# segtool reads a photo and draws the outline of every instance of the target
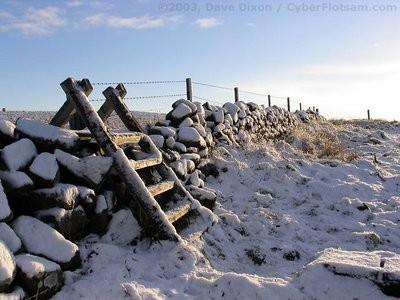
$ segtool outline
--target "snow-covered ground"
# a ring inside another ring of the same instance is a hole
[[[219,195],[214,212],[217,217],[213,223],[203,224],[196,220],[180,231],[182,243],[167,242],[151,244],[145,240],[129,246],[130,241],[139,235],[139,227],[127,209],[114,214],[107,233],[103,237],[89,236],[79,244],[84,266],[79,270],[65,273],[66,284],[54,299],[393,299],[381,292],[379,285],[383,278],[390,278],[399,290],[400,268],[400,179],[400,129],[398,124],[383,122],[348,122],[337,127],[346,151],[353,153],[355,160],[347,161],[307,156],[293,145],[283,141],[249,146],[240,149],[222,148],[215,150],[212,159],[220,171],[219,177],[207,177],[206,186],[217,190]]]

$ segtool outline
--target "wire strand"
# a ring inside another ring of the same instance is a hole
[[[165,80],[163,81],[145,81],[127,82],[122,82],[122,84],[127,85],[136,85],[153,84],[162,84],[179,83],[183,83],[186,81],[180,80]],[[95,82],[91,84],[94,85],[117,85],[121,83],[119,82]]]

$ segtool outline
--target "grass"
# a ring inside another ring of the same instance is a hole
[[[336,159],[344,161],[351,161],[356,159],[359,157],[357,153],[346,151],[340,140],[338,133],[338,128],[331,122],[315,122],[305,123],[301,124],[297,127],[287,136],[286,141],[294,146],[306,154],[316,158],[323,158]]]

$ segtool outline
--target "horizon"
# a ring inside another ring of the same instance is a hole
[[[233,91],[193,85],[194,100],[210,99],[216,104],[234,101],[233,88],[258,94],[292,98],[292,110],[297,109],[300,101],[304,109],[315,106],[327,118],[366,118],[368,108],[372,118],[392,120],[399,119],[400,72],[400,5],[394,2],[369,1],[346,3],[339,1],[294,1],[222,2],[158,1],[140,0],[127,2],[123,1],[74,0],[53,2],[49,0],[29,1],[4,1],[0,5],[1,72],[0,105],[10,111],[57,111],[65,101],[65,96],[59,84],[68,77],[87,78],[93,83],[178,80],[183,81],[189,77],[195,82],[227,87]],[[156,95],[185,94],[185,84],[181,82],[168,84],[127,85],[128,97]],[[127,100],[128,107],[133,111],[168,111],[172,103],[182,97]],[[240,93],[241,100],[267,105],[266,97]],[[102,99],[101,92],[106,86],[96,86],[89,99]],[[284,107],[286,103],[284,99],[273,98],[272,103]]]

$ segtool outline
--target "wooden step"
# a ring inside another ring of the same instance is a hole
[[[169,203],[167,207],[165,209],[164,207],[164,212],[166,215],[170,223],[171,222],[172,223],[176,221],[187,214],[191,209],[190,203],[187,201],[180,201],[176,203]]]
[[[130,144],[139,143],[142,138],[143,134],[142,133],[134,132],[129,132],[127,133],[110,133],[110,136],[113,142],[117,144],[118,146],[126,144]],[[93,136],[91,132],[87,130],[82,130],[80,131],[76,131],[81,141],[86,141],[91,140]]]
[[[150,158],[141,160],[133,161],[132,160],[132,164],[136,171],[137,170],[142,169],[153,166],[158,165],[162,163],[162,157],[157,157],[155,158]]]
[[[174,181],[166,181],[164,182],[163,182],[153,185],[147,187],[149,191],[153,197],[163,193],[167,191],[172,189],[174,186]]]

